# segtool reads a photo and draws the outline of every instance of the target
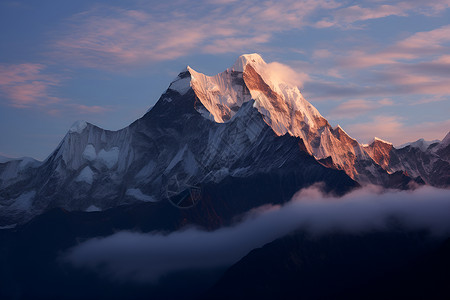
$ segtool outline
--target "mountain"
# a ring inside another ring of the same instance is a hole
[[[450,276],[450,239],[435,236],[433,237],[422,231],[407,231],[391,230],[367,232],[356,234],[334,232],[319,236],[303,231],[293,233],[253,250],[238,262],[228,269],[220,279],[201,299],[352,299],[448,299],[450,295],[448,280]]]
[[[396,147],[397,149],[401,149],[407,146],[410,146],[415,148],[419,148],[424,151],[425,150],[432,144],[442,142],[439,140],[426,141],[422,138],[414,142],[409,142]]]
[[[376,138],[371,144],[364,147],[366,151],[373,159],[389,173],[399,172],[403,172],[407,175],[414,178],[420,178],[427,184],[439,187],[448,187],[450,184],[450,133],[441,141],[428,143],[421,139],[417,141],[398,149],[394,147],[391,143]]]
[[[333,128],[302,95],[297,87],[283,81],[258,54],[241,55],[232,67],[214,76],[206,76],[188,67],[179,74],[153,107],[141,118],[121,130],[110,131],[82,121],[75,123],[52,154],[44,162],[21,165],[19,161],[0,162],[0,226],[22,223],[37,215],[56,207],[71,211],[100,211],[115,207],[144,203],[156,209],[168,202],[178,208],[189,208],[214,202],[208,214],[217,216],[216,221],[224,216],[215,214],[223,207],[234,207],[226,212],[228,218],[265,203],[283,203],[301,188],[321,181],[326,191],[341,194],[361,184],[371,183],[393,188],[409,188],[424,182],[441,186],[449,185],[447,179],[437,179],[442,173],[448,175],[448,144],[446,140],[429,146],[430,151],[413,152],[386,147],[378,143],[365,147],[352,138],[339,126]],[[419,170],[419,164],[428,166]]]

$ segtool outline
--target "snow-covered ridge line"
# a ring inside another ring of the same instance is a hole
[[[231,68],[214,76],[208,76],[198,72],[189,67],[187,68],[191,76],[190,85],[204,106],[214,118],[216,122],[227,122],[243,104],[251,99],[256,100],[254,105],[277,134],[282,135],[289,133],[298,136],[299,132],[289,132],[298,118],[312,128],[321,127],[316,121],[324,119],[313,105],[305,100],[297,87],[282,81],[273,73],[258,53],[241,55]]]
[[[374,142],[377,141],[387,144],[392,145],[392,143],[384,140],[380,138],[376,137],[374,137]]]
[[[432,144],[441,142],[441,140],[437,140],[427,141],[422,138],[418,140],[413,142],[409,142],[398,146],[394,148],[401,149],[408,146],[410,146],[416,148],[421,148],[419,149],[424,150],[427,148]]]
[[[325,118],[321,115],[317,109],[304,98],[297,86],[284,81],[278,72],[265,62],[258,53],[241,55],[231,68],[214,76],[208,76],[198,72],[189,67],[187,68],[191,78],[190,86],[203,106],[199,112],[205,117],[219,123],[228,122],[246,101],[254,100],[253,107],[257,109],[265,121],[277,135],[281,136],[287,134],[301,138],[304,142],[307,152],[318,159],[331,157],[335,166],[345,170],[354,179],[359,173],[352,167],[355,163],[348,153],[352,153],[365,159],[370,159],[356,140],[352,138],[339,126],[333,129]]]
[[[191,76],[190,85],[194,91],[197,97],[216,122],[221,123],[229,121],[243,104],[251,99],[248,91],[242,81],[242,74],[234,71],[227,70],[214,76],[208,76],[198,72],[189,67],[187,68]]]

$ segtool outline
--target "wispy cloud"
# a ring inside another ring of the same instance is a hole
[[[389,141],[395,145],[399,145],[422,138],[429,140],[441,139],[450,131],[450,120],[433,122],[423,122],[412,125],[406,125],[404,119],[398,116],[389,116],[379,115],[366,122],[351,124],[346,127],[346,131],[353,137],[357,139],[361,142],[368,142],[376,136]]]
[[[356,50],[350,51],[340,58],[338,60],[341,67],[355,68],[358,69],[382,65],[387,65],[417,60],[429,60],[434,59],[434,55],[443,55],[447,54],[450,47],[450,25],[446,25],[429,31],[418,32],[400,41],[377,52],[369,52],[361,50]]]
[[[107,107],[95,105],[89,106],[90,105],[76,104],[67,104],[67,106],[77,111],[78,113],[83,114],[93,114],[104,113],[111,110],[113,109],[111,107]]]
[[[78,103],[74,103],[68,99],[56,96],[58,87],[62,86],[62,79],[64,76],[46,72],[47,67],[42,64],[25,63],[21,64],[0,64],[0,100],[2,104],[21,109],[33,109],[38,108],[51,115],[67,115],[68,112],[79,114],[97,114],[106,112],[111,110],[111,108],[97,105],[87,105]]]
[[[312,54],[313,63],[310,64],[308,71],[313,80],[307,83],[306,91],[313,101],[328,100],[332,99],[340,101],[351,98],[409,96],[426,95],[428,99],[440,98],[450,93],[450,59],[448,55],[450,48],[450,26],[446,25],[431,30],[414,33],[393,44],[374,44],[369,47],[360,45],[344,47],[333,49],[317,49]],[[410,101],[411,104],[418,101]]]
[[[354,5],[349,7],[343,8],[336,11],[331,18],[326,18],[316,22],[315,26],[319,28],[334,27],[332,26],[346,27],[353,26],[354,22],[376,19],[382,18],[393,15],[400,16],[405,16],[407,15],[404,7],[392,5],[380,5],[372,8],[364,7],[358,5]]]
[[[403,17],[420,14],[422,15],[431,16],[440,14],[444,10],[450,7],[450,1],[446,0],[441,0],[425,2],[418,0],[413,0],[411,1],[362,1],[358,4],[337,9],[334,13],[327,17],[323,18],[315,23],[314,26],[320,28],[337,27],[354,29],[359,28],[361,21],[373,20],[393,16],[398,16]]]
[[[34,105],[38,105],[42,106],[61,101],[60,99],[52,94],[52,88],[60,84],[60,79],[54,75],[46,74],[44,71],[46,67],[41,64],[26,63],[22,64],[0,64],[0,90],[4,97],[2,97],[6,103],[12,106],[20,108],[25,108]]]
[[[351,119],[364,114],[375,109],[385,106],[390,106],[395,103],[390,99],[384,98],[385,99],[378,100],[354,99],[346,101],[342,103],[332,110],[329,115],[332,118],[349,118]]]
[[[187,7],[183,1],[170,5],[162,3],[150,6],[135,3],[127,8],[107,5],[96,6],[86,11],[73,16],[59,31],[59,38],[55,40],[53,54],[69,62],[95,68],[105,68],[116,70],[121,66],[131,67],[158,61],[171,60],[194,53],[211,53],[215,54],[253,52],[270,44],[276,34],[300,29],[311,26],[344,28],[356,23],[381,18],[392,15],[403,16],[414,13],[436,12],[438,8],[447,8],[447,1],[424,3],[420,1],[390,3],[376,2],[363,2],[357,5],[347,6],[341,2],[330,0],[313,1],[309,0],[258,1],[254,0],[246,1],[212,0]],[[399,59],[418,57],[419,48],[414,55],[404,49],[429,44],[445,37],[448,29],[446,27],[422,34],[418,33],[400,42],[392,48],[378,53],[369,53],[356,49],[344,54],[332,53],[340,57],[339,66],[361,68],[395,63]],[[332,52],[323,50],[315,52],[314,57],[330,58]]]
[[[119,65],[131,65],[173,59],[195,52],[213,53],[240,52],[255,48],[270,41],[275,33],[302,27],[308,24],[308,18],[318,10],[330,10],[340,5],[335,2],[327,0],[314,1],[310,0],[297,1],[287,0],[283,1],[247,1],[243,2],[229,1],[211,1],[187,8],[183,5],[159,5],[150,9],[143,5],[134,10],[108,6],[99,6],[74,16],[68,21],[55,44],[56,49],[55,54],[90,67],[113,67]]]
[[[114,108],[110,106],[88,105],[70,102],[63,102],[56,106],[54,106],[46,110],[46,114],[47,113],[51,115],[60,117],[65,116],[71,116],[70,118],[76,118],[81,115],[96,115],[103,114],[110,111],[114,110]]]

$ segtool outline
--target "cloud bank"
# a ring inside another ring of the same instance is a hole
[[[428,229],[435,235],[450,234],[450,191],[426,187],[411,191],[384,191],[376,187],[368,187],[357,190],[341,198],[337,198],[324,195],[318,187],[311,187],[296,194],[290,202],[282,206],[267,205],[250,211],[244,220],[234,226],[223,228],[210,232],[195,228],[182,230],[165,235],[160,233],[119,232],[108,237],[91,239],[71,249],[63,256],[63,260],[78,268],[86,268],[104,273],[112,279],[122,281],[127,280],[145,282],[157,282],[159,278],[173,272],[191,269],[205,269],[230,265],[236,262],[250,251],[300,228],[308,229],[314,234],[321,234],[335,230],[353,233],[389,228],[389,220],[395,217],[408,229]]]

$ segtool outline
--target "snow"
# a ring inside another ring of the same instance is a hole
[[[165,170],[164,173],[168,173],[176,166],[181,162],[182,162],[183,170],[188,174],[192,176],[198,171],[198,164],[195,158],[193,153],[189,150],[187,145],[183,145],[185,146],[179,150],[175,156],[174,156]]]
[[[36,167],[41,164],[40,163],[40,162],[32,158],[28,157],[24,157],[20,159],[21,161],[18,167],[20,171],[22,171],[29,167]]]
[[[264,128],[262,125],[256,122],[246,123],[245,131],[247,136],[252,143],[256,141],[258,136],[259,136]]]
[[[85,149],[82,154],[82,157],[87,160],[90,161],[96,160],[97,156],[94,146],[92,144],[88,144],[85,148]]]
[[[73,124],[69,130],[70,133],[82,133],[83,131],[87,126],[87,122],[86,122],[82,120],[78,120]]]
[[[100,211],[102,210],[98,207],[94,205],[91,205],[84,211],[89,212],[95,212]]]
[[[153,161],[151,161],[141,169],[135,176],[135,178],[139,179],[143,179],[150,176],[153,172],[156,166],[156,163]]]
[[[255,53],[251,54],[245,54],[240,56],[234,64],[231,69],[235,71],[242,72],[244,72],[244,69],[247,64],[258,65],[262,65],[266,64],[265,62],[259,54]]]
[[[31,192],[24,193],[14,200],[14,202],[8,207],[11,209],[17,211],[17,210],[22,211],[28,211],[31,209],[33,200],[36,193],[35,191],[29,191]]]
[[[167,167],[165,171],[165,173],[166,173],[173,169],[182,159],[186,150],[187,150],[187,145],[185,145],[182,149],[181,148],[173,158]]]
[[[446,136],[444,138],[441,143],[442,146],[446,146],[450,144],[450,132],[448,132]]]
[[[83,182],[87,183],[91,185],[93,183],[94,177],[94,173],[90,167],[88,166],[86,166],[80,173],[75,180],[75,181],[79,182]]]
[[[137,188],[131,188],[126,191],[126,195],[129,196],[133,197],[141,201],[148,202],[157,202],[153,197],[145,194],[143,194],[141,190]]]
[[[259,54],[247,54],[239,57],[233,67],[214,76],[206,76],[188,67],[191,77],[191,85],[200,101],[213,117],[215,121],[220,123],[227,122],[235,115],[236,107],[240,108],[243,103],[255,99],[254,106],[263,116],[265,120],[278,135],[288,134],[304,138],[301,126],[295,126],[300,122],[305,122],[311,130],[319,130],[324,123],[324,119],[313,105],[306,101],[296,86],[283,81],[278,71],[265,62]],[[267,93],[265,86],[268,85],[274,93]],[[202,116],[208,115],[202,112]],[[317,120],[322,121],[318,125]]]
[[[151,105],[147,111],[145,112],[147,113],[151,111],[153,109],[154,105]]]
[[[222,123],[226,122],[234,116],[235,112],[232,108],[235,107],[241,107],[243,103],[251,100],[248,90],[238,81],[235,79],[242,79],[242,74],[238,74],[234,73],[230,70],[220,73],[214,76],[207,76],[188,67],[188,70],[191,75],[191,85],[200,101],[208,112],[200,111],[201,114],[208,119],[212,116],[215,122]]]
[[[426,141],[422,138],[414,142],[411,142],[400,145],[397,149],[399,149],[403,148],[407,146],[411,146],[413,148],[417,148],[423,151],[427,151],[426,150],[431,144],[440,142],[440,140]]]
[[[377,137],[374,137],[374,141],[378,141],[386,144],[392,145],[392,143],[384,140]]]
[[[195,175],[198,169],[198,164],[195,158],[193,153],[191,151],[187,150],[187,155],[184,157],[183,162],[184,169],[186,173],[192,176]]]
[[[215,121],[215,119],[213,115],[206,109],[202,107],[198,107],[200,108],[196,108],[196,109],[200,114],[202,117],[206,119],[211,121]]]
[[[181,78],[177,77],[177,79],[170,84],[169,89],[176,91],[182,95],[183,95],[189,90],[191,86],[190,85],[191,78],[189,77]],[[172,100],[169,98],[168,98],[168,99]]]
[[[103,149],[98,153],[98,160],[102,163],[108,168],[111,169],[117,164],[119,156],[119,148],[117,147],[112,147],[111,149],[107,151]]]
[[[356,139],[352,138],[342,127],[338,124],[335,129],[340,129],[343,133],[347,135],[347,137],[351,139],[356,141]]]

